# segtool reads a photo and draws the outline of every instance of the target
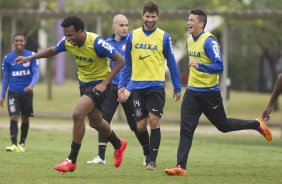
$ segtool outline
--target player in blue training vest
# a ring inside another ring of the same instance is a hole
[[[147,161],[147,170],[156,170],[156,161],[161,140],[160,121],[165,103],[165,92],[164,88],[165,76],[165,67],[168,66],[174,88],[173,97],[177,102],[181,95],[181,86],[179,74],[173,52],[172,43],[170,35],[164,31],[158,28],[156,24],[159,18],[159,12],[158,5],[153,2],[149,2],[144,5],[142,18],[144,22],[143,26],[130,32],[129,34],[125,53],[126,67],[122,68],[119,85],[119,99],[121,102],[126,101],[132,91],[136,121],[137,119],[137,128],[139,132],[143,137],[147,137],[147,123],[150,124],[151,133],[149,139],[149,144],[150,154]]]
[[[19,56],[30,56],[35,53],[31,51],[24,49],[26,43],[25,36],[22,34],[18,33],[13,36],[13,40],[12,42],[15,48],[15,49],[5,56],[2,65],[3,73],[3,77],[2,90],[0,98],[0,106],[4,107],[3,106],[4,101],[6,94],[7,89],[8,91],[8,99],[7,97],[8,110],[10,118],[10,136],[12,144],[11,146],[6,147],[6,151],[19,152],[25,152],[25,141],[27,137],[29,128],[29,117],[33,115],[33,89],[39,79],[39,70],[38,61],[34,59],[29,62],[21,64],[15,63],[15,59]],[[21,134],[19,144],[17,144],[18,126],[18,121],[21,116]]]
[[[76,168],[76,162],[77,158],[85,132],[85,118],[87,117],[89,121],[89,125],[105,136],[112,144],[115,150],[114,153],[114,165],[117,169],[121,165],[124,151],[127,145],[127,141],[124,139],[119,139],[109,125],[102,117],[102,104],[105,98],[105,92],[113,77],[117,74],[124,63],[124,60],[109,43],[105,42],[98,34],[84,31],[84,23],[81,18],[74,16],[69,16],[62,21],[61,25],[63,28],[64,36],[55,47],[51,47],[43,50],[29,57],[19,57],[15,60],[20,63],[28,61],[35,58],[49,57],[58,54],[58,53],[67,51],[75,56],[75,61],[78,67],[78,71],[77,71],[80,87],[80,91],[81,97],[76,106],[72,115],[73,119],[73,137],[71,145],[71,150],[69,156],[63,161],[54,167],[54,169],[60,172],[73,172]],[[110,70],[108,58],[112,59],[115,63],[111,70]]]
[[[264,136],[268,141],[272,141],[272,135],[270,130],[266,125],[263,119],[259,118],[255,120],[246,120],[227,118],[225,112],[220,91],[219,80],[219,74],[222,74],[223,70],[223,64],[219,45],[215,36],[208,32],[204,32],[204,29],[207,22],[207,15],[201,10],[191,10],[187,23],[188,31],[191,34],[188,38],[187,45],[189,60],[189,75],[187,87],[182,103],[181,108],[180,137],[178,148],[176,167],[167,169],[164,172],[169,175],[182,176],[186,175],[186,168],[189,152],[192,145],[193,136],[198,124],[201,114],[204,114],[211,123],[220,131],[224,133],[248,129],[256,130]]]

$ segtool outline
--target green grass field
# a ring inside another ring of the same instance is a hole
[[[5,147],[10,145],[9,130],[9,121],[6,108],[0,108],[0,183],[48,184],[59,183],[102,183],[106,184],[143,183],[158,183],[162,184],[171,183],[203,184],[210,183],[247,184],[256,183],[281,183],[282,179],[281,173],[282,159],[282,142],[277,125],[281,123],[281,112],[273,112],[271,124],[276,133],[272,142],[267,142],[264,138],[254,131],[248,132],[223,134],[217,131],[213,126],[199,125],[200,132],[195,134],[194,140],[188,163],[188,176],[182,177],[171,177],[164,174],[164,169],[175,165],[177,148],[179,139],[179,112],[181,102],[176,103],[172,102],[171,92],[167,90],[167,99],[164,116],[169,119],[174,119],[174,124],[170,121],[162,123],[162,140],[157,161],[158,170],[148,172],[142,164],[143,160],[142,150],[133,134],[126,125],[126,130],[119,128],[125,121],[114,121],[113,124],[118,135],[128,140],[128,146],[124,156],[124,161],[121,167],[116,170],[113,166],[113,147],[109,144],[106,157],[107,165],[88,165],[84,163],[97,155],[97,132],[92,130],[88,126],[78,159],[78,166],[76,171],[72,173],[61,174],[52,169],[56,164],[68,156],[70,149],[72,123],[70,119],[56,119],[55,116],[60,115],[70,116],[79,95],[77,83],[68,81],[65,85],[53,86],[53,100],[48,102],[46,85],[41,83],[35,88],[34,107],[36,113],[45,113],[50,116],[44,118],[36,117],[31,119],[31,127],[27,141],[27,151],[23,153],[11,153],[5,151]],[[269,98],[270,94],[262,94],[231,91],[231,97],[228,103],[227,113],[229,117],[236,117],[252,119],[260,115]]]
[[[176,152],[179,138],[178,132],[172,131],[163,131],[161,144],[157,163],[158,169],[155,171],[148,171],[142,164],[143,158],[141,148],[132,133],[128,131],[117,131],[118,135],[128,140],[128,146],[124,155],[124,161],[120,168],[116,169],[113,166],[112,147],[109,143],[106,156],[107,165],[87,165],[85,162],[97,155],[97,132],[88,129],[86,133],[78,159],[78,166],[76,171],[72,173],[61,174],[53,169],[54,165],[67,157],[70,149],[71,131],[64,130],[60,131],[34,129],[30,129],[29,136],[27,142],[27,151],[23,153],[5,152],[4,147],[10,144],[7,127],[0,129],[1,147],[0,156],[1,160],[0,175],[0,183],[24,183],[28,184],[59,183],[66,183],[70,184],[79,183],[103,183],[110,184],[115,183],[119,184],[128,183],[187,183],[191,184],[208,183],[232,183],[236,184],[241,183],[281,183],[282,148],[281,150],[282,139],[275,139],[270,144],[260,136],[246,135],[221,134],[209,135],[196,134],[188,163],[188,176],[180,177],[166,176],[163,171],[165,168],[174,166],[176,159]]]
[[[44,83],[40,83],[35,87],[34,102],[34,110],[35,114],[46,116],[50,118],[59,117],[70,117],[74,107],[77,102],[79,97],[79,93],[78,84],[76,81],[67,81],[62,85],[52,85],[52,100],[47,100],[47,85]],[[228,117],[240,118],[245,119],[253,119],[260,116],[266,105],[270,97],[270,94],[260,93],[241,92],[237,91],[230,91],[230,98],[227,103],[226,111]],[[173,102],[171,85],[168,85],[166,93],[166,103],[164,111],[164,115],[163,120],[169,120],[169,122],[179,122],[180,114],[180,108],[182,99],[178,102]],[[282,121],[282,110],[274,112],[272,111],[270,125],[280,125]],[[7,108],[0,108],[0,115],[5,116],[7,111]],[[282,100],[280,97],[279,102],[280,108],[282,108]],[[201,119],[206,121],[205,116]],[[182,96],[183,96],[185,89],[183,89]]]

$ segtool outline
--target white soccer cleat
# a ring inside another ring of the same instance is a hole
[[[92,158],[94,159],[86,162],[88,164],[106,164],[106,160],[103,160],[99,157],[101,156],[96,156],[98,157]]]

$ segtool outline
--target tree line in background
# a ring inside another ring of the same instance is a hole
[[[228,42],[230,50],[228,69],[231,82],[231,89],[239,90],[268,92],[272,90],[273,85],[276,80],[277,74],[282,71],[282,38],[281,34],[282,26],[282,17],[281,19],[265,20],[260,19],[246,20],[230,20],[230,30]],[[56,10],[58,2],[63,3],[64,10],[109,10],[136,9],[140,10],[148,0],[82,0],[78,1],[74,0],[38,0],[20,1],[14,0],[8,1],[0,0],[0,7],[3,9],[15,9],[15,15],[18,9],[38,9],[42,3],[45,3],[45,9]],[[190,9],[196,9],[224,11],[245,10],[282,10],[282,2],[275,0],[177,0],[155,0],[159,5],[160,9],[183,9],[187,10],[187,16]],[[38,31],[40,27],[40,17],[35,17],[32,19],[27,19],[23,18],[17,20],[17,32],[24,32],[27,36],[27,48],[36,52],[39,48],[38,41]],[[181,41],[184,43],[187,37],[186,24],[187,17],[183,17],[181,20],[163,19],[160,13],[160,19],[158,26],[168,32],[172,37],[174,43]],[[11,51],[11,33],[12,17],[6,17],[2,19],[2,57]],[[44,28],[48,34],[48,46],[54,46],[57,42],[55,35],[55,26],[56,20],[52,19],[46,19],[47,24]],[[102,35],[105,39],[112,34],[111,26],[113,17],[103,16],[102,25]],[[85,18],[87,30],[95,32],[96,20],[94,16]],[[74,78],[76,68],[74,62],[67,62],[66,76],[70,78]],[[140,19],[130,19],[130,30],[139,27],[142,23],[140,14]],[[223,26],[219,26],[213,33],[217,35],[220,42],[223,30]],[[186,66],[187,58],[181,60],[181,66]],[[66,60],[73,60],[71,57]]]

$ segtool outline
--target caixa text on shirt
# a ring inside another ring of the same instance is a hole
[[[83,56],[75,56],[76,60],[79,60],[89,62],[93,62],[93,59],[92,58],[88,58]]]
[[[24,70],[14,71],[12,72],[12,76],[21,76],[30,75],[31,73],[29,69],[28,70]]]
[[[200,58],[201,57],[200,52],[194,51],[189,50],[188,53],[189,56],[196,57]]]
[[[157,45],[148,44],[138,43],[136,44],[135,45],[135,49],[143,49],[146,50],[144,49],[149,50],[157,50]]]

